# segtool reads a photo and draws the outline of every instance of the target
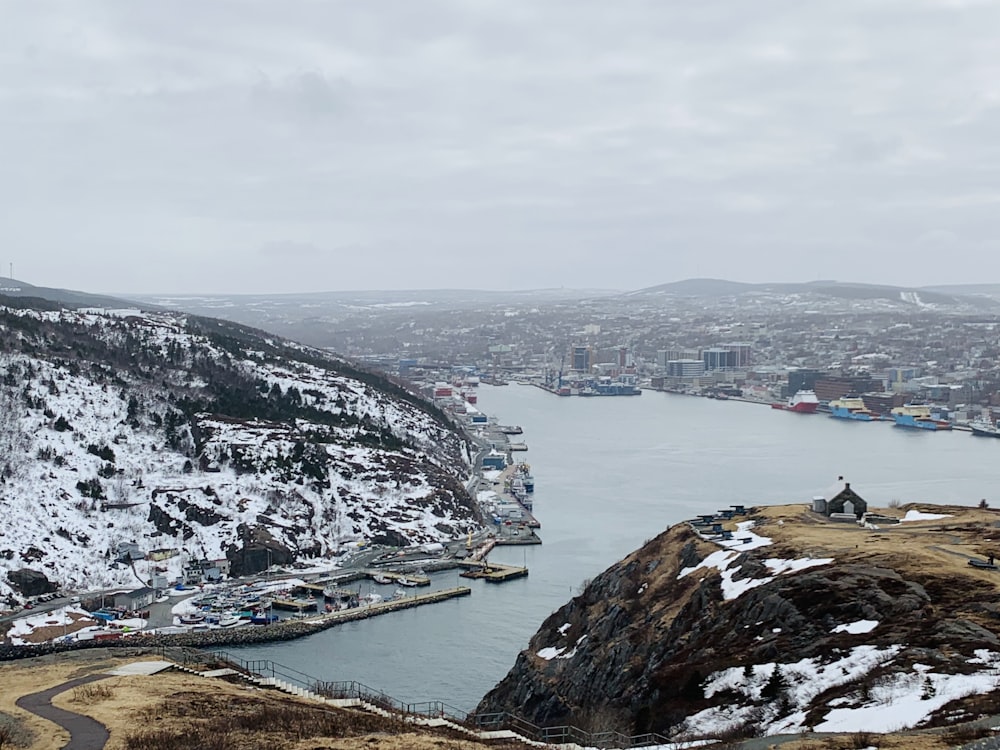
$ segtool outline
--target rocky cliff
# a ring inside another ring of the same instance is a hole
[[[932,516],[910,513],[914,521],[869,528],[834,523],[798,505],[767,509],[728,525],[735,532],[733,541],[711,542],[686,523],[671,528],[591,581],[583,592],[547,619],[505,679],[482,700],[479,711],[509,711],[541,725],[572,723],[590,730],[614,729],[632,734],[655,732],[676,737],[736,737],[778,732],[886,730],[951,722],[991,710],[1000,661],[1000,572],[970,568],[968,558],[988,554],[996,518],[988,512],[950,508]]]

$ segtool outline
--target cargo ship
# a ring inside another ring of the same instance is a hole
[[[814,391],[810,390],[799,390],[785,403],[777,402],[770,405],[774,409],[785,410],[800,413],[812,414],[816,412],[819,406],[819,401]]]
[[[895,407],[891,411],[896,426],[929,430],[934,431],[951,429],[951,423],[946,420],[937,419],[931,416],[930,406],[922,404],[906,404],[899,407]]]
[[[968,423],[974,437],[975,436],[1000,438],[1000,423],[987,419],[981,418]]]
[[[831,417],[861,421],[880,421],[880,415],[872,411],[865,406],[862,398],[855,396],[845,396],[839,399],[834,400],[829,403]]]

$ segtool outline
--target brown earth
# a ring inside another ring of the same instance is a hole
[[[222,749],[289,748],[293,750],[336,750],[363,747],[375,750],[478,750],[505,746],[471,741],[450,734],[416,730],[410,725],[360,712],[329,709],[272,691],[177,672],[150,676],[113,677],[61,694],[53,703],[104,722],[111,734],[108,750],[186,750],[201,746]],[[958,598],[969,586],[1000,591],[1000,572],[969,567],[968,558],[986,559],[990,553],[1000,555],[1000,512],[975,508],[909,505],[880,512],[901,517],[910,509],[950,515],[946,518],[863,529],[822,519],[803,505],[757,508],[755,532],[772,540],[771,550],[776,557],[829,557],[881,563],[900,572],[911,570],[926,581],[929,570],[941,583],[941,591],[953,590]],[[15,716],[34,734],[31,750],[58,750],[69,740],[65,732],[48,722],[19,710],[14,704],[19,696],[45,689],[86,674],[107,671],[122,663],[156,657],[122,658],[82,652],[4,664],[0,712]],[[884,749],[941,750],[968,740],[946,731],[872,736],[872,743]],[[864,747],[865,738],[857,734],[837,738],[806,738],[781,745],[784,750],[829,750],[842,747]]]
[[[993,554],[1000,558],[1000,511],[956,506],[925,506],[909,504],[898,508],[876,509],[880,514],[901,518],[910,510],[949,516],[942,519],[878,525],[877,529],[863,529],[852,523],[831,522],[802,505],[784,505],[758,508],[755,514],[757,521],[754,532],[771,539],[776,557],[785,551],[788,557],[833,557],[854,562],[881,559],[885,566],[903,574],[912,573],[924,578],[930,570],[936,575],[953,581],[958,577],[1000,590],[1000,571],[974,568],[967,563],[970,557],[986,562],[989,555]],[[736,521],[729,525],[734,529]]]
[[[53,705],[97,719],[110,730],[109,750],[229,750],[275,750],[337,750],[362,747],[374,750],[471,750],[524,748],[519,744],[486,744],[461,738],[450,731],[421,730],[399,721],[363,712],[327,708],[274,691],[175,671],[149,676],[115,676],[69,690],[55,697]],[[15,702],[19,696],[44,690],[80,676],[111,670],[127,662],[156,659],[152,656],[126,659],[79,654],[70,659],[57,661],[34,659],[4,665],[0,712],[16,717],[34,737],[29,750],[56,750],[67,744],[68,734],[51,723],[17,708]]]
[[[194,750],[200,748],[254,750],[357,750],[523,750],[524,745],[508,743],[490,744],[463,739],[446,732],[417,731],[399,721],[359,712],[323,708],[273,691],[173,671],[152,676],[115,676],[63,693],[52,702],[59,707],[93,717],[107,726],[112,736],[106,750]],[[51,724],[14,707],[15,698],[85,675],[110,670],[127,662],[145,659],[90,658],[47,664],[34,660],[4,666],[4,690],[0,700],[0,711],[17,716],[27,724],[35,736],[29,750],[58,750],[68,741],[68,735]],[[828,750],[867,746],[858,742],[869,742],[884,750],[944,750],[955,745],[955,738],[949,735],[913,734],[894,736],[856,734],[839,737],[794,741],[780,745],[783,750]]]

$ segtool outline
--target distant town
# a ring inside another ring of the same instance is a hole
[[[405,323],[397,311],[368,316],[363,324],[339,328],[337,349],[425,388],[430,395],[439,381],[462,383],[465,377],[492,384],[530,383],[562,396],[630,396],[649,389],[720,398],[743,399],[795,410],[816,410],[856,419],[894,420],[901,425],[937,429],[975,425],[995,431],[1000,408],[1000,319],[989,306],[993,300],[972,298],[953,304],[902,295],[840,296],[812,293],[757,292],[714,297],[634,295],[535,305],[503,305],[480,311],[408,311]],[[816,407],[806,409],[793,399],[801,393]]]

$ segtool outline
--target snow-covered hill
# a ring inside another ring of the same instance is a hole
[[[257,571],[269,565],[333,556],[344,541],[363,538],[401,544],[435,541],[458,536],[477,523],[476,510],[463,485],[471,469],[465,436],[432,406],[390,382],[322,352],[270,338],[257,331],[221,321],[165,313],[43,311],[0,307],[0,513],[0,599],[14,592],[7,573],[29,567],[63,588],[84,588],[140,583],[158,566],[173,578],[186,560],[228,558],[235,573]],[[115,560],[130,542],[161,560],[139,560],[131,567]]]

